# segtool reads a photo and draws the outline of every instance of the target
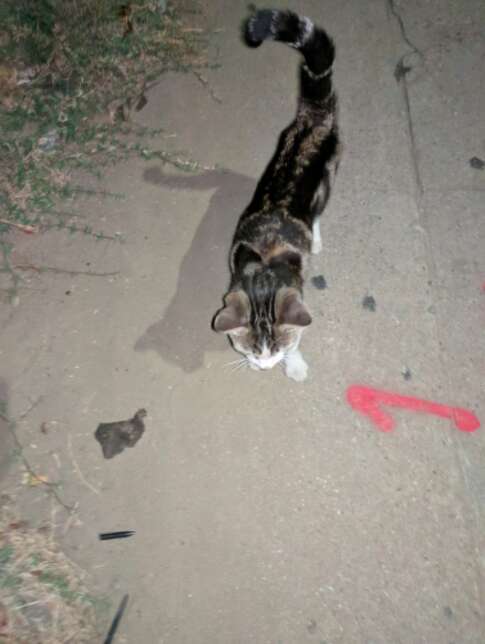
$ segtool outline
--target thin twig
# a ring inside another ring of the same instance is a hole
[[[3,219],[0,219],[0,224],[3,224],[11,226],[16,228],[27,234],[32,234],[38,232],[38,228],[32,225],[30,225],[22,224],[5,219],[1,218]]]
[[[78,508],[79,506],[79,502],[74,503],[74,509],[67,519],[62,530],[62,535],[65,536],[71,527],[72,524],[75,519],[75,512]]]
[[[100,491],[89,482],[84,476],[77,462],[74,457],[73,453],[72,442],[72,438],[70,433],[68,433],[68,449],[71,460],[75,470],[83,484],[96,494],[99,495]]]

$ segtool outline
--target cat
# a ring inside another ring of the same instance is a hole
[[[334,43],[324,30],[315,26],[311,20],[289,11],[257,10],[243,25],[243,38],[248,47],[257,48],[266,40],[280,41],[300,51],[303,57],[300,69],[300,93],[296,117],[280,136],[276,151],[258,184],[252,200],[239,219],[233,239],[229,260],[231,277],[229,290],[224,297],[224,305],[213,318],[212,327],[217,332],[227,334],[234,349],[245,357],[240,360],[257,370],[270,369],[282,361],[287,376],[297,381],[303,381],[307,376],[308,367],[299,350],[299,345],[303,329],[312,323],[312,317],[303,300],[303,271],[310,252],[319,253],[322,247],[319,219],[327,203],[340,158],[340,147],[337,120],[337,101],[332,84],[332,70],[335,54]]]

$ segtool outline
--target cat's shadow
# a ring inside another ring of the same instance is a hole
[[[154,350],[165,360],[180,367],[185,372],[192,372],[203,366],[205,353],[228,349],[228,341],[211,330],[211,319],[222,303],[222,297],[227,290],[229,281],[228,256],[230,245],[239,216],[251,198],[257,182],[247,176],[230,171],[216,170],[197,175],[164,175],[157,166],[146,170],[143,175],[145,181],[168,188],[193,191],[215,190],[208,207],[198,227],[190,247],[181,262],[176,291],[160,319],[150,326],[135,344],[135,351]]]

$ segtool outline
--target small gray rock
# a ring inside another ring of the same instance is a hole
[[[366,309],[372,312],[375,312],[376,308],[376,302],[374,297],[372,296],[365,296],[362,301],[362,305],[364,309]]]
[[[323,275],[318,275],[311,278],[311,282],[313,286],[319,290],[323,290],[327,288],[327,283]]]
[[[470,158],[469,163],[472,168],[478,170],[483,170],[485,167],[485,162],[481,159],[479,157],[473,156],[475,157]]]
[[[444,614],[447,618],[451,619],[453,617],[453,613],[452,609],[448,606],[444,606],[443,609]]]
[[[58,144],[59,140],[59,135],[57,130],[54,129],[49,131],[43,136],[38,140],[38,145],[39,149],[43,152],[49,152],[55,148]]]
[[[407,367],[404,367],[402,370],[402,374],[404,379],[407,381],[411,380],[412,376],[411,370]]]

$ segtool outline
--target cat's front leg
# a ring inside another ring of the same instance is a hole
[[[285,359],[285,374],[290,378],[298,382],[304,381],[307,377],[308,371],[308,366],[301,354],[300,350],[296,349],[288,354]]]
[[[311,250],[312,254],[317,254],[321,252],[322,248],[322,242],[320,228],[320,217],[315,217],[313,222],[312,233],[312,245]]]

